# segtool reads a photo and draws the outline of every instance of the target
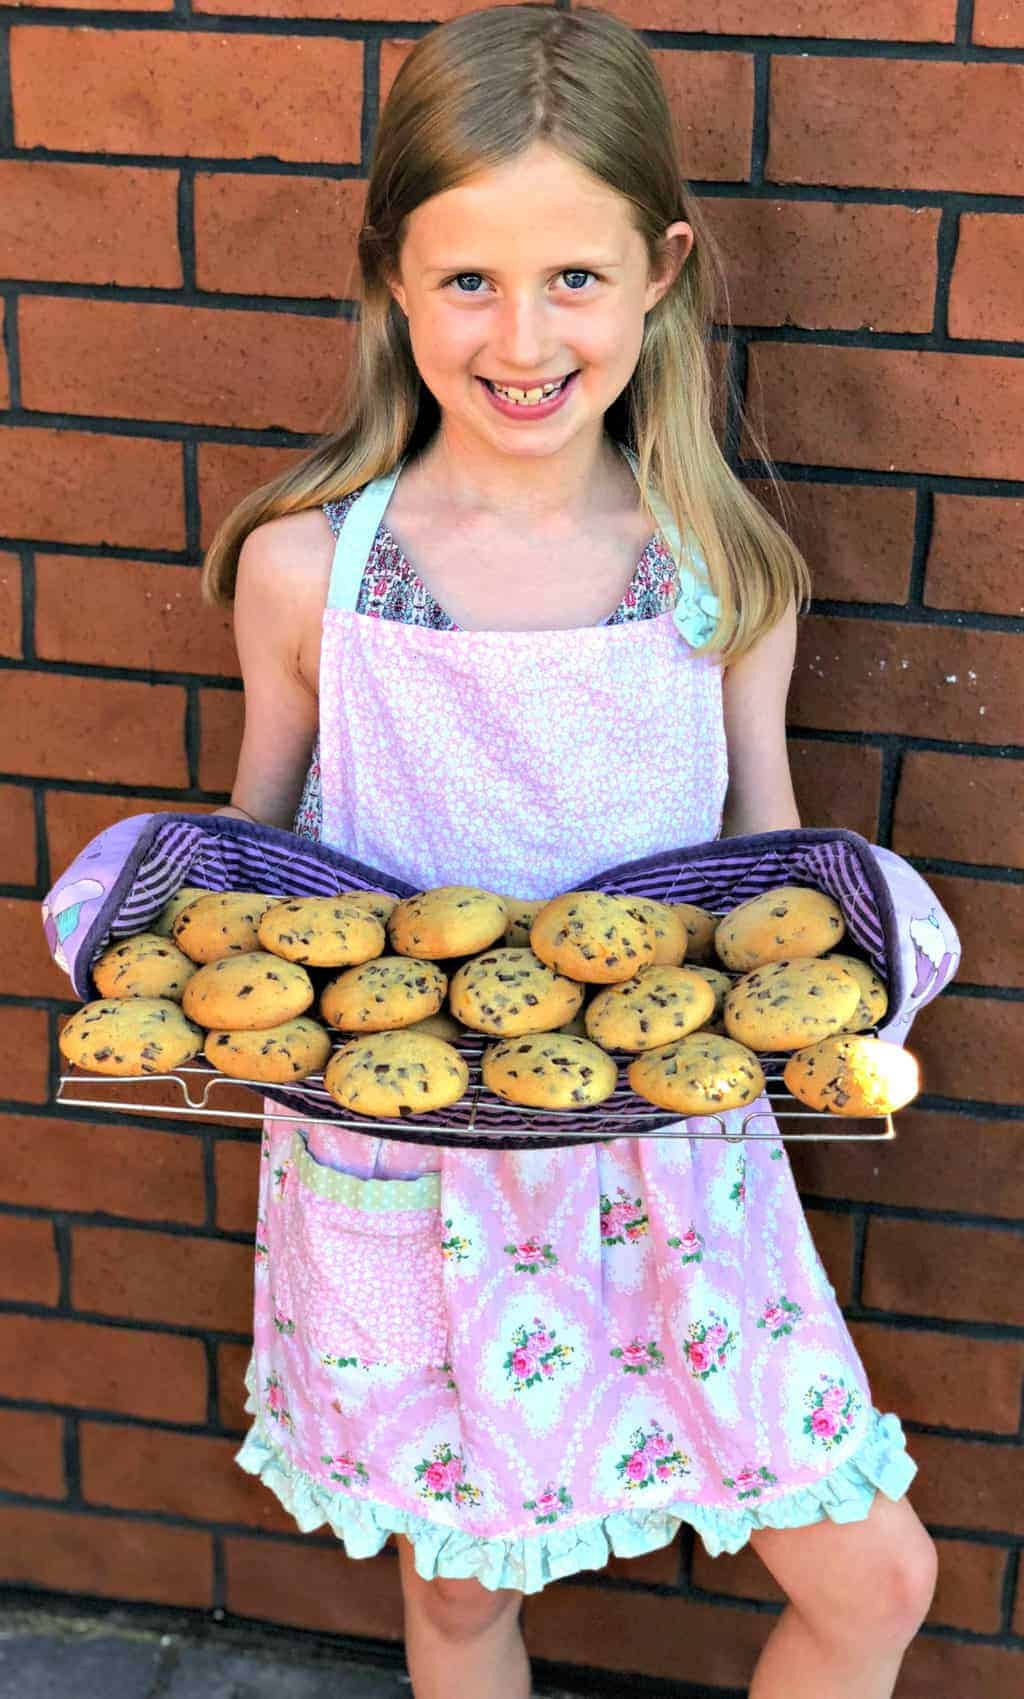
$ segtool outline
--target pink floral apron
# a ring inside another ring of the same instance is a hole
[[[896,1500],[916,1474],[897,1416],[880,1413],[807,1226],[783,1143],[661,1136],[522,1152],[415,1145],[351,1129],[310,1126],[266,1100],[256,1247],[254,1349],[246,1379],[252,1426],[236,1460],[273,1490],[304,1531],[329,1524],[351,1557],[374,1556],[394,1531],[413,1541],[418,1572],[537,1592],[552,1580],[668,1544],[683,1521],[695,1527],[710,1555],[740,1549],[754,1528],[864,1519],[877,1487]],[[680,567],[679,605],[660,617],[568,631],[443,631],[357,614],[357,590],[401,466],[362,490],[340,530],[323,624],[320,733],[325,843],[419,887],[462,882],[529,899],[559,894],[598,867],[716,838],[728,781],[719,664],[693,653],[716,609],[696,556],[655,510]]]

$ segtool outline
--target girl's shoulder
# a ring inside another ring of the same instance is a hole
[[[311,684],[318,678],[320,631],[329,589],[335,537],[320,506],[271,519],[258,526],[247,536],[240,552],[235,596],[237,616],[239,602],[244,603],[244,614],[251,626],[265,625],[297,659],[298,670]]]

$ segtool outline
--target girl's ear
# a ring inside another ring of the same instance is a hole
[[[650,310],[667,292],[675,281],[691,251],[694,239],[693,227],[680,220],[667,228],[661,241],[658,260],[652,269],[647,291],[646,310]]]

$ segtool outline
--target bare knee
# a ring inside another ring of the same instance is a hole
[[[899,1541],[877,1552],[871,1570],[848,1601],[848,1609],[833,1617],[825,1632],[829,1638],[848,1642],[869,1643],[888,1649],[902,1649],[910,1643],[925,1620],[934,1596],[938,1573],[938,1550],[924,1526],[918,1522],[909,1526]]]
[[[426,1580],[415,1571],[411,1544],[402,1535],[396,1541],[399,1551],[403,1597],[407,1613],[446,1639],[464,1641],[474,1639],[486,1633],[504,1619],[517,1622],[523,1594],[515,1589],[488,1589],[475,1580],[438,1577]]]

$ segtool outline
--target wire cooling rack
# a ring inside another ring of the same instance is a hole
[[[482,1085],[479,1066],[487,1039],[463,1035],[456,1045],[469,1065],[470,1081],[463,1098],[449,1108],[409,1117],[374,1117],[343,1111],[325,1090],[322,1072],[280,1088],[223,1074],[200,1058],[168,1073],[117,1077],[77,1070],[61,1075],[56,1101],[62,1105],[117,1110],[124,1114],[193,1115],[260,1126],[273,1110],[218,1107],[214,1100],[241,1086],[263,1096],[268,1089],[282,1093],[281,1115],[299,1114],[306,1126],[343,1127],[402,1142],[483,1148],[522,1149],[602,1142],[616,1138],[715,1138],[734,1143],[750,1140],[824,1140],[854,1142],[895,1139],[892,1115],[847,1117],[805,1108],[786,1091],[781,1073],[788,1056],[760,1056],[770,1109],[756,1106],[681,1119],[677,1113],[659,1109],[634,1093],[621,1075],[613,1094],[598,1105],[562,1110],[539,1110],[505,1102]],[[179,1102],[168,1104],[147,1100],[146,1091],[178,1096]],[[617,1063],[636,1058],[615,1052]]]

